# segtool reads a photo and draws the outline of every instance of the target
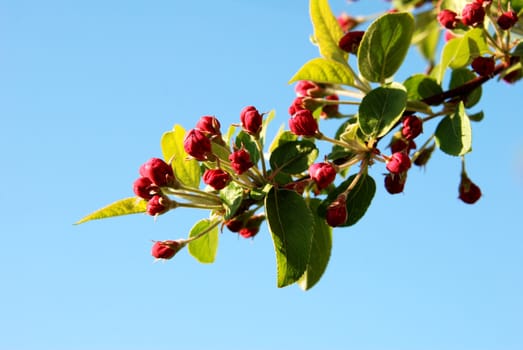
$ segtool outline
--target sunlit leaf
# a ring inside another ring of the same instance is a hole
[[[201,237],[189,243],[188,246],[189,253],[197,260],[202,263],[210,263],[214,262],[216,256],[218,245],[218,238],[219,234],[217,225],[215,227]],[[214,223],[208,219],[202,219],[193,226],[188,237],[194,237],[209,229],[209,227]]]
[[[84,217],[74,224],[81,224],[93,220],[103,219],[111,217],[133,214],[142,213],[146,212],[146,208],[147,202],[144,200],[136,197],[132,197],[119,200],[100,209]]]

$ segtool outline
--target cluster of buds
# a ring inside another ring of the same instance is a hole
[[[457,28],[460,26],[466,26],[477,27],[483,25],[485,17],[490,8],[493,0],[474,0],[474,1],[465,5],[460,14],[448,9],[442,9],[438,14],[437,18],[439,22],[444,28],[452,30]],[[503,30],[508,30],[514,26],[517,23],[518,19],[517,13],[509,8],[507,11],[503,11],[497,18],[496,23],[499,28]]]
[[[295,87],[296,97],[292,103],[288,110],[290,116],[292,117],[299,112],[305,110],[309,111],[311,115],[316,109],[321,108],[320,117],[324,119],[331,118],[336,118],[341,116],[339,112],[339,98],[327,84],[319,84],[311,81],[303,80],[297,83]],[[310,136],[305,134],[299,136]],[[307,116],[309,113],[304,112]],[[313,134],[312,130],[309,134]]]
[[[256,215],[251,212],[247,212],[233,218],[224,222],[225,226],[232,232],[237,233],[244,238],[252,238],[257,235],[260,229],[261,223],[265,220],[265,216],[260,214]]]

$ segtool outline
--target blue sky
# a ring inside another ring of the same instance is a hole
[[[493,81],[487,84],[481,104],[486,120],[473,125],[473,153],[467,157],[469,174],[485,194],[476,205],[468,206],[458,200],[459,160],[437,152],[425,170],[412,169],[404,195],[389,196],[381,185],[381,168],[371,170],[378,183],[378,192],[366,216],[353,228],[334,230],[334,246],[329,267],[321,282],[307,293],[294,286],[277,289],[273,246],[266,228],[253,240],[243,240],[228,232],[222,234],[216,263],[201,266],[184,251],[167,263],[154,263],[150,253],[151,241],[184,237],[203,212],[176,211],[154,221],[150,216],[138,215],[72,226],[83,215],[119,198],[128,197],[139,166],[150,157],[160,156],[159,137],[176,123],[191,129],[201,115],[216,115],[224,125],[239,121],[239,110],[251,104],[263,111],[276,110],[277,116],[270,132],[287,122],[287,109],[295,95],[287,81],[305,61],[318,55],[308,39],[312,31],[305,1],[110,1],[0,1],[0,158],[3,165],[0,177],[0,236],[0,349],[267,349],[449,350],[523,349],[522,232],[520,222],[523,194],[523,121],[519,107],[523,87]],[[336,12],[373,13],[387,8],[386,1],[362,1],[350,5],[341,1],[330,1]],[[409,66],[423,69],[417,52],[408,57]],[[401,71],[396,80],[401,81],[408,73]]]

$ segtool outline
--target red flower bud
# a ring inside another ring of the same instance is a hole
[[[410,158],[409,157],[406,153],[402,152],[397,152],[392,154],[392,156],[388,160],[386,166],[387,170],[388,170],[392,173],[396,174],[401,173],[406,171],[410,168],[411,164]]]
[[[408,115],[410,116],[406,116],[403,120],[402,130],[401,131],[403,136],[408,140],[412,140],[418,136],[423,130],[423,121],[418,117],[414,115]]]
[[[244,149],[243,148],[241,149],[236,151],[229,155],[229,159],[234,170],[238,175],[242,174],[254,165],[251,160],[250,154]]]
[[[332,227],[336,227],[342,225],[346,222],[348,218],[348,214],[346,204],[346,195],[340,195],[337,199],[328,206],[326,213],[326,220],[328,225]]]
[[[501,29],[506,30],[510,29],[513,26],[517,23],[518,19],[518,17],[515,11],[507,11],[498,17],[497,22],[498,25]]]
[[[166,186],[174,180],[174,175],[173,170],[171,166],[161,159],[157,158],[152,158],[142,165],[139,170],[140,175],[143,177],[149,178],[155,185],[160,186]]]
[[[358,51],[358,49],[362,39],[365,32],[363,31],[352,31],[347,33],[340,39],[340,40],[338,44],[339,47],[343,50],[349,53],[356,55]]]
[[[405,173],[396,174],[390,173],[385,176],[385,189],[391,194],[395,194],[402,193],[404,189],[405,184],[407,175],[406,171]]]
[[[133,190],[136,195],[146,200],[150,200],[152,198],[155,191],[154,190],[156,187],[148,177],[139,177],[133,184]]]
[[[216,117],[212,116],[202,116],[197,123],[195,128],[203,133],[208,135],[211,136],[220,136],[221,134],[220,127],[221,127],[220,123]]]
[[[295,87],[295,91],[297,96],[300,97],[323,97],[325,94],[324,89],[319,85],[314,82],[305,80],[300,80],[302,81],[298,81]]]
[[[254,106],[247,106],[241,111],[240,116],[242,127],[246,132],[252,135],[257,135],[261,131],[262,125],[262,116]]]
[[[480,188],[470,180],[466,174],[461,174],[461,181],[459,187],[459,198],[464,202],[468,204],[472,204],[478,201],[482,194]]]
[[[327,187],[335,180],[336,176],[336,170],[332,164],[325,162],[320,163],[315,163],[310,166],[308,170],[310,177],[314,180],[316,184],[318,189],[321,190]]]
[[[212,186],[216,190],[220,190],[227,186],[231,179],[230,175],[225,171],[221,169],[207,169],[203,175],[203,182],[208,185]]]
[[[484,57],[478,56],[480,57],[476,57],[472,62],[471,65],[473,69],[478,75],[483,76],[489,76],[493,74],[495,67],[495,59],[492,57]]]
[[[447,9],[442,9],[439,13],[437,17],[438,20],[441,25],[445,28],[449,29],[453,29],[456,27],[457,23],[456,16],[458,15],[455,12]]]
[[[204,133],[197,129],[191,129],[186,135],[184,141],[184,148],[187,153],[194,158],[201,161],[206,160],[207,156],[211,151],[211,144],[210,140],[206,137]]]
[[[330,117],[337,117],[339,114],[339,105],[337,104],[327,104],[322,107],[322,108],[320,116],[321,118],[326,119]],[[336,95],[330,95],[325,97],[326,100],[331,101],[338,101],[340,98]]]
[[[392,153],[400,152],[404,152],[408,154],[411,150],[417,148],[416,143],[412,140],[406,140],[402,137],[400,136],[396,137],[396,134],[391,141],[390,145],[389,146],[390,148]]]
[[[236,218],[234,218],[225,222],[225,226],[232,232],[238,232],[244,227],[244,223],[243,220],[240,220]]]
[[[296,97],[293,101],[293,102],[289,108],[288,111],[291,116],[298,112],[298,111],[306,109],[304,105],[304,97]]]
[[[311,111],[307,110],[300,110],[293,115],[289,120],[289,126],[291,130],[295,135],[300,136],[306,136],[311,137],[315,135],[318,131],[318,124],[316,120],[313,116]]]
[[[462,11],[461,16],[461,20],[464,25],[469,26],[477,26],[483,23],[485,15],[485,11],[483,7],[482,3],[477,2],[473,2],[466,5]]]
[[[146,211],[148,215],[154,216],[163,214],[169,210],[170,208],[170,201],[167,197],[163,197],[159,195],[155,195],[147,202]]]
[[[251,238],[253,237],[259,232],[261,223],[266,218],[262,215],[255,215],[247,219],[247,220],[244,227],[240,229],[238,233],[244,238]]]
[[[165,241],[158,241],[154,243],[151,251],[151,255],[157,259],[170,259],[181,249],[186,245],[182,242],[178,241],[167,240]]]

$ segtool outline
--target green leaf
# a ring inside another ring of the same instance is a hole
[[[376,185],[374,180],[369,174],[363,174],[356,185],[348,194],[346,201],[348,216],[347,222],[339,227],[350,226],[355,224],[363,217],[371,203],[376,191]],[[325,217],[326,211],[329,205],[342,193],[348,188],[357,175],[352,175],[350,177],[329,193],[328,197],[322,202],[318,209],[318,213],[321,217]]]
[[[266,134],[268,126],[273,119],[274,119],[276,114],[275,111],[276,110],[272,110],[266,114],[264,119],[262,123],[262,130],[260,134],[260,139],[263,146],[265,144]]]
[[[279,171],[289,174],[297,174],[306,170],[315,160],[318,154],[318,150],[313,142],[305,140],[298,141],[292,141],[284,143],[277,147],[271,154],[270,159],[270,163],[272,170],[276,172]]]
[[[279,189],[273,187],[266,196],[265,201],[265,207],[268,226],[271,233],[276,253],[277,271],[277,287],[284,287],[298,281],[307,269],[312,242],[314,222],[313,216],[308,207],[304,199],[294,191]]]
[[[381,137],[389,132],[401,118],[406,106],[407,100],[407,94],[405,89],[400,83],[392,83],[391,85],[379,87],[371,91],[363,98],[359,107],[358,123],[362,132],[366,135],[372,137]]]
[[[74,224],[81,224],[92,220],[103,219],[111,217],[131,214],[144,213],[146,209],[147,202],[144,200],[136,197],[132,197],[119,200],[100,209],[84,217]]]
[[[484,113],[485,112],[482,111],[469,115],[469,118],[471,121],[478,122],[482,121],[484,118]]]
[[[417,46],[423,57],[431,64],[433,64],[435,60],[435,56],[439,41],[441,30],[434,11],[432,9],[417,14],[415,15],[415,26],[416,28],[412,40],[412,44]]]
[[[424,74],[416,74],[408,78],[404,83],[403,83],[407,91],[407,96],[409,101],[420,100],[436,95],[441,94],[443,91],[440,85],[436,81],[436,80]]]
[[[234,182],[230,182],[224,189],[220,190],[219,195],[225,207],[226,212],[224,216],[225,220],[231,219],[235,214],[242,202],[244,197],[244,192],[242,187],[238,184]]]
[[[332,246],[332,228],[327,224],[325,220],[317,215],[313,215],[314,222],[313,227],[313,233],[311,250],[309,260],[305,272],[299,280],[298,283],[303,290],[308,290],[314,286],[319,281],[326,269],[330,258]],[[320,199],[311,199],[308,204],[312,213],[316,213],[320,203]]]
[[[476,74],[466,68],[460,68],[452,71],[451,80],[450,79],[449,89],[453,89],[458,87],[475,78],[476,78]],[[470,108],[478,103],[480,99],[482,94],[482,90],[481,86],[479,86],[469,93],[464,99],[464,105],[466,108]]]
[[[463,102],[460,102],[458,108],[454,114],[447,116],[441,120],[436,129],[435,136],[436,142],[439,148],[444,152],[450,155],[457,156],[461,156],[467,153],[471,150],[471,130],[470,121],[465,112]]]
[[[161,147],[164,159],[169,162],[172,161],[172,165],[176,178],[183,184],[190,187],[198,188],[200,183],[200,169],[198,161],[193,159],[188,159],[188,155],[183,146],[183,142],[186,132],[183,127],[179,125],[175,125],[172,131],[165,132],[162,136],[161,141]]]
[[[298,139],[298,137],[290,131],[286,131],[284,130],[284,126],[282,125],[279,129],[272,142],[269,147],[269,152],[271,153],[278,147],[284,143],[291,141],[294,141]]]
[[[439,68],[439,72],[437,81],[441,83],[445,72],[448,67],[455,69],[467,66],[471,61],[474,58],[490,52],[483,29],[479,28],[475,28],[466,32],[464,36],[460,38],[455,38],[447,42],[444,47],[442,53]]]
[[[399,68],[404,60],[410,46],[411,40],[414,30],[414,17],[409,13],[387,13],[373,22],[366,31],[359,46],[358,55],[358,65],[361,75],[366,79],[372,82],[377,82],[384,83],[386,79],[392,76]]]
[[[213,263],[216,256],[218,245],[218,235],[219,237],[218,227],[215,223],[208,219],[202,219],[193,226],[188,237],[194,237],[209,229],[213,225],[215,225],[210,231],[199,238],[188,243],[188,249],[190,254],[201,263]]]
[[[320,54],[325,58],[345,63],[348,58],[348,53],[340,49],[338,45],[339,41],[343,37],[343,32],[338,22],[331,9],[327,0],[310,0],[309,9],[314,32],[314,37],[319,47]]]
[[[354,74],[351,68],[345,63],[323,58],[314,58],[304,64],[292,78],[289,82],[289,84],[301,80],[308,80],[320,83],[343,84],[348,85],[352,85],[354,81]]]

